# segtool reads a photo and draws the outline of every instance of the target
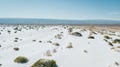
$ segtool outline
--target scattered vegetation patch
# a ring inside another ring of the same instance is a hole
[[[108,45],[112,46],[114,45],[110,42],[108,42]]]
[[[117,46],[117,48],[120,48],[120,46]]]
[[[97,34],[97,33],[93,31],[90,33],[96,34]]]
[[[13,32],[16,33],[17,33],[17,31]]]
[[[39,60],[32,65],[31,67],[56,67],[57,65],[56,66],[56,61],[52,60],[45,59],[41,59]]]
[[[49,40],[48,42],[47,40],[47,43],[51,43],[53,42]]]
[[[83,51],[86,53],[88,53],[88,51],[86,50]]]
[[[108,42],[108,40],[106,39],[103,40],[106,42]]]
[[[20,48],[17,47],[13,48],[15,51],[18,51],[19,49]]]
[[[112,38],[108,36],[104,36],[105,39],[110,39]]]
[[[61,45],[60,44],[56,42],[54,43],[52,44],[56,46],[57,46]]]
[[[31,40],[34,42],[36,42],[36,40]]]
[[[28,61],[28,59],[26,57],[20,56],[16,58],[15,58],[14,62],[19,63],[27,63]]]
[[[72,27],[68,28],[68,32],[70,33],[74,30],[71,28]]]
[[[51,51],[50,50],[46,51],[46,54],[44,55],[48,56],[52,56]]]
[[[53,53],[56,53],[58,51],[55,49],[53,49]]]
[[[90,36],[87,38],[91,39],[95,39],[94,36]]]
[[[68,46],[65,48],[73,48],[71,41]]]
[[[1,67],[3,65],[1,64],[0,64]]]
[[[14,40],[14,42],[18,42],[18,40]]]
[[[18,30],[18,27],[15,27],[14,30]]]
[[[14,39],[18,40],[20,38],[17,37]]]
[[[115,65],[119,66],[119,63],[117,62],[115,62]]]
[[[55,35],[55,38],[60,39],[62,39],[63,34],[62,36],[62,34],[59,34]]]
[[[120,43],[120,39],[116,39],[112,42],[115,43]]]
[[[10,30],[6,31],[10,34],[11,31]]]
[[[74,32],[73,34],[72,32],[72,35],[77,36],[82,36],[82,34],[78,32]]]
[[[42,41],[39,41],[39,43],[42,43]]]

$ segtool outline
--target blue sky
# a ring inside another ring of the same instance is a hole
[[[93,19],[105,19],[116,20],[120,20],[120,0],[0,0],[0,18],[40,18],[57,19],[73,19],[82,20],[86,19],[84,20]]]

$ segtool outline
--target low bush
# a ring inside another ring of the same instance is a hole
[[[120,39],[116,39],[112,42],[115,43],[120,43]]]
[[[88,53],[88,51],[86,50],[83,51],[86,53]]]
[[[72,32],[72,35],[77,36],[82,36],[82,34],[78,32],[74,32],[73,34]]]
[[[47,51],[46,51],[45,55],[48,56],[52,56],[51,51],[49,50]]]
[[[71,41],[67,47],[68,48],[73,48]]]
[[[91,39],[94,39],[94,36],[90,36],[87,38]]]
[[[120,46],[117,46],[117,48],[120,48]]]
[[[108,36],[104,36],[105,39],[110,39],[112,38]]]
[[[108,45],[112,46],[114,45],[110,42],[108,42]]]
[[[56,61],[52,60],[45,59],[41,59],[39,60],[32,65],[31,67],[56,67],[57,65],[56,66]]]
[[[36,40],[31,40],[34,42],[36,42]]]
[[[69,29],[68,27],[68,32],[71,33],[73,29],[70,27]]]
[[[20,48],[17,47],[13,48],[15,51],[18,51],[19,49]]]
[[[59,46],[59,43],[55,42],[56,43],[52,43],[54,44],[52,45]]]
[[[20,56],[16,58],[15,57],[14,62],[19,63],[27,63],[28,61],[28,59],[26,57]]]
[[[18,42],[18,40],[14,40],[14,42]]]
[[[1,67],[3,65],[1,64],[0,64]]]

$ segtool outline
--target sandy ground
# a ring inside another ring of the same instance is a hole
[[[55,60],[58,67],[120,67],[120,47],[119,49],[120,44],[119,42],[115,43],[114,44],[114,40],[118,39],[119,41],[120,37],[120,27],[118,26],[107,26],[85,25],[80,26],[76,25],[0,25],[0,67],[29,67],[38,60],[41,59],[51,59]],[[19,63],[15,63],[14,60],[14,59],[19,56],[23,56],[27,57],[29,61],[28,62],[23,64]],[[18,51],[14,50],[15,46],[16,47],[20,49]],[[105,38],[105,36],[109,36],[111,38]],[[59,46],[54,45],[57,43]],[[77,34],[73,34],[73,33],[77,32]],[[91,36],[92,36],[92,38],[88,38]],[[111,43],[113,44],[108,44]]]

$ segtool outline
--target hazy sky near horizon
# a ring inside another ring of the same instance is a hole
[[[76,19],[80,20],[87,19],[105,19],[116,20],[120,20],[120,0],[0,0],[0,18],[40,18],[57,19]]]

